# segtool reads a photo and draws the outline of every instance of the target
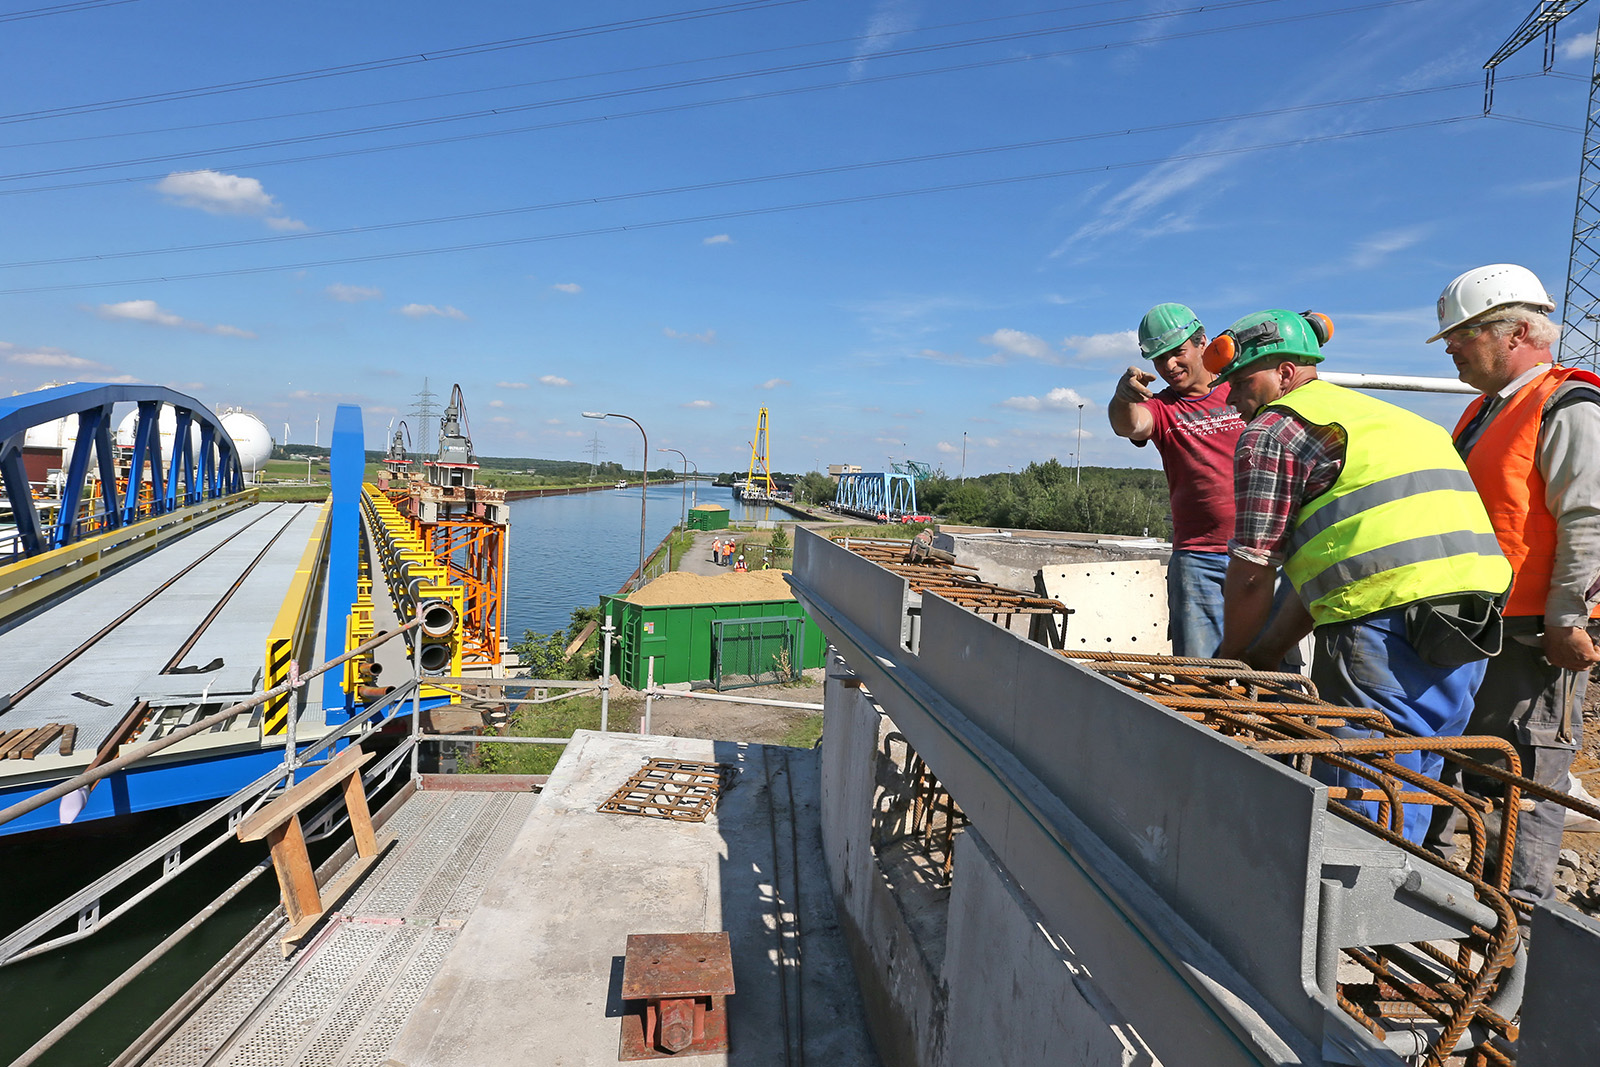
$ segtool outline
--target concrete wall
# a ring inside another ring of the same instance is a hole
[[[1170,544],[1140,539],[1107,537],[1103,539],[1091,535],[1038,532],[992,532],[975,528],[940,525],[934,546],[954,553],[958,563],[976,567],[979,579],[1009,588],[1029,591],[1036,590],[1035,580],[1041,568],[1069,563],[1153,559],[1164,563],[1170,555]]]
[[[934,893],[891,877],[873,843],[875,818],[891,817],[895,777],[905,749],[891,720],[859,689],[845,687],[836,677],[827,684],[822,771],[822,821],[825,853],[840,919],[861,985],[873,1038],[886,1067],[952,1067],[1054,1064],[1139,1066],[1156,1062],[1135,1030],[1072,952],[1070,932],[1052,929],[978,833],[969,827],[958,835],[951,887]],[[941,921],[930,921],[919,909],[947,909]]]

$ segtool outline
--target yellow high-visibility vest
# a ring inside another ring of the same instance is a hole
[[[1400,407],[1317,379],[1297,387],[1267,407],[1289,410],[1314,425],[1339,425],[1346,433],[1346,458],[1338,478],[1328,491],[1301,506],[1295,515],[1284,569],[1317,625],[1348,621],[1432,597],[1473,592],[1500,595],[1510,586],[1512,571],[1501,551],[1484,506],[1445,429]]]

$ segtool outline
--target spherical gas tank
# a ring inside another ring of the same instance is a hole
[[[223,414],[220,419],[221,424],[233,440],[242,469],[246,474],[254,474],[264,469],[273,449],[273,442],[269,430],[261,419],[248,411],[234,410]]]
[[[161,453],[164,467],[170,470],[174,449],[173,444],[177,420],[175,411],[171,406],[163,404],[160,409],[157,422]],[[115,444],[120,448],[132,448],[135,443],[139,413],[137,407],[127,413],[118,424],[115,434]],[[199,437],[198,428],[191,424],[189,432],[189,449],[195,463],[199,462]]]
[[[25,431],[24,446],[32,447],[60,448],[70,450],[76,439],[78,428],[78,419],[75,414],[30,427]]]

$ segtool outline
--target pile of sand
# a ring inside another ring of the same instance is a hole
[[[783,579],[784,571],[773,569],[704,576],[681,571],[669,572],[653,580],[626,598],[630,602],[645,605],[673,605],[788,600],[795,599],[791,589]]]

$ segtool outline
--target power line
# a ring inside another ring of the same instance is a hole
[[[28,268],[269,245],[471,221],[577,207],[593,206],[671,195],[941,161],[1145,134],[1171,131],[1312,112],[1477,88],[1478,82],[1459,82],[1442,85],[1240,113],[1020,142],[821,167],[529,205],[305,233],[295,233],[173,247],[0,263],[0,269]],[[1526,74],[1514,78],[1532,78],[1538,75]]]
[[[446,115],[402,120],[360,127],[165,154],[0,175],[0,180],[15,181],[173,161],[226,153],[253,151],[453,123],[586,103],[613,100],[659,92],[701,87],[856,64],[865,60],[893,59],[993,44],[1012,44],[1028,39],[1174,18],[1207,10],[1225,10],[1279,3],[1283,0],[1228,0],[1219,4],[1122,17],[881,51],[866,57],[848,55],[697,77],[650,85],[600,91],[573,96]],[[852,84],[869,83],[877,79],[852,79]],[[525,131],[493,131],[496,136]]]
[[[434,51],[333,66],[292,73],[184,89],[0,116],[0,125],[51,118],[66,117],[263,88],[464,57],[548,43],[558,43],[633,29],[654,27],[755,10],[806,3],[810,0],[743,0],[733,3],[506,39]]]
[[[230,170],[260,168],[462,142],[697,109],[710,106],[778,98],[846,86],[853,87],[1066,56],[1208,36],[1240,30],[1302,22],[1339,15],[1426,2],[1431,0],[1379,0],[1351,7],[1114,42],[1021,55],[1013,55],[934,68],[744,94],[622,113],[566,120],[521,127],[266,160],[217,163]],[[223,151],[243,151],[430,124],[449,120],[427,119],[360,130],[310,135],[217,150],[196,151],[0,176],[0,181],[13,181],[191,158]],[[0,196],[84,188],[160,179],[166,172],[2,190]],[[492,114],[504,114],[681,87],[688,82],[656,87],[644,87],[495,110]],[[697,84],[740,79],[799,68],[794,66],[691,80]],[[1212,5],[1209,9],[1250,4],[1274,3],[1281,0],[1235,0],[1233,5]],[[855,62],[848,58],[836,58],[805,65],[811,67]]]
[[[44,17],[53,15],[74,13],[137,2],[139,0],[80,0],[80,2],[53,5],[45,7],[12,12],[0,12],[0,23],[6,23]]]
[[[1057,14],[1077,10],[1131,3],[1135,0],[1091,0],[1091,2],[1020,13],[918,27],[912,30],[895,30],[760,49],[753,49],[693,59],[686,59],[478,88],[297,111],[138,130],[123,130],[70,137],[8,142],[6,148],[42,147],[183,132],[333,114],[406,104],[419,103],[630,74],[797,51],[841,44],[857,44],[883,37],[899,37],[911,33],[923,34],[943,30]]]
[[[429,248],[309,261],[109,281],[0,289],[0,296],[228,277],[393,260],[538,243],[766,215],[1053,179],[1303,146],[1480,120],[1484,117],[1476,113],[1252,145],[1168,155],[1159,158],[1098,165],[840,197],[643,222]]]

